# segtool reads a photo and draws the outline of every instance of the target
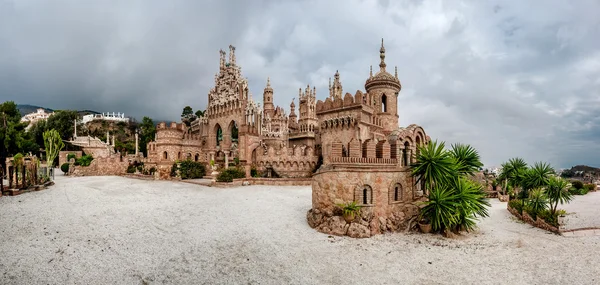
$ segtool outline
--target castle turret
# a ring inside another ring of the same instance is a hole
[[[332,86],[331,81],[331,77],[329,81],[330,81],[329,86],[330,96],[332,100],[336,98],[342,98],[342,90],[343,92],[342,85],[340,79],[340,75],[338,71],[336,69],[336,72],[334,76],[334,81]]]
[[[274,113],[273,94],[273,90],[271,87],[270,82],[270,78],[267,79],[267,84],[264,90],[263,97],[263,110],[264,114],[270,116],[268,117],[273,118]]]
[[[397,75],[397,68],[394,76],[386,71],[385,54],[385,49],[382,38],[380,53],[380,69],[374,76],[371,69],[370,75],[365,84],[365,88],[367,92],[376,101],[375,106],[377,110],[376,114],[381,120],[383,124],[384,132],[390,132],[397,129],[398,127],[397,97],[401,89],[401,85]]]
[[[295,107],[294,98],[291,103],[290,106],[289,125],[289,129],[294,130],[296,130],[298,121],[297,120],[297,116],[295,112]]]

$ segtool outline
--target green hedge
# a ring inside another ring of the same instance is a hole
[[[228,168],[220,173],[217,177],[216,180],[219,182],[232,182],[233,180],[234,179],[245,178],[245,172],[243,169],[239,168]]]
[[[206,169],[203,163],[189,160],[179,162],[179,169],[176,162],[171,169],[171,176],[176,176],[176,171],[179,170],[182,179],[189,179],[202,178],[206,173]]]

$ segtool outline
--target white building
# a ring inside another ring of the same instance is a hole
[[[82,123],[86,123],[90,122],[94,120],[102,120],[109,121],[124,122],[128,123],[129,122],[129,118],[125,117],[124,113],[106,112],[107,113],[96,114],[92,114],[84,115],[82,119]]]
[[[29,124],[26,129],[28,129],[35,123],[41,120],[45,120],[49,118],[53,113],[46,113],[45,109],[41,108],[39,108],[34,112],[26,115],[22,117],[20,121],[23,122],[29,122]]]

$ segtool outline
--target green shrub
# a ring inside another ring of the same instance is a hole
[[[130,173],[135,173],[136,167],[134,165],[130,165],[127,167],[127,171],[125,172]]]
[[[67,156],[67,162],[69,162],[73,157],[73,159],[77,159],[75,154],[73,153],[69,153]]]
[[[225,170],[224,170],[218,175],[216,180],[219,182],[232,182],[233,180],[234,179],[245,178],[245,172],[243,169],[235,168],[229,168]]]
[[[513,199],[515,200],[511,200],[508,202],[508,206],[517,210],[521,215],[523,211],[523,201],[519,199]]]
[[[185,160],[180,163],[179,167],[180,175],[182,179],[191,179],[202,178],[206,173],[206,169],[204,164],[200,162],[197,162],[189,160]]]
[[[88,166],[90,165],[93,158],[91,155],[84,155],[81,157],[76,159],[75,163],[74,163],[75,165],[84,166]]]
[[[589,192],[590,191],[594,191],[596,189],[596,185],[591,183],[589,184],[584,184],[583,189],[585,189]]]
[[[63,163],[60,168],[63,173],[66,173],[64,174],[68,173],[69,169],[69,163]]]
[[[178,168],[177,163],[174,163],[171,169],[170,177],[171,175],[171,177],[175,177],[177,174],[177,170]]]
[[[537,214],[538,216],[539,217],[543,219],[549,224],[553,226],[558,227],[558,220],[559,212],[557,212],[553,214],[551,211],[547,210],[543,210]]]
[[[577,189],[581,189],[585,186],[584,185],[581,181],[576,180],[572,180],[574,181],[571,181],[572,187],[576,188]]]

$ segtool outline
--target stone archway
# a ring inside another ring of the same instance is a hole
[[[215,144],[216,146],[220,146],[222,141],[223,141],[223,130],[219,124],[217,122],[214,127],[213,132],[215,136]]]

